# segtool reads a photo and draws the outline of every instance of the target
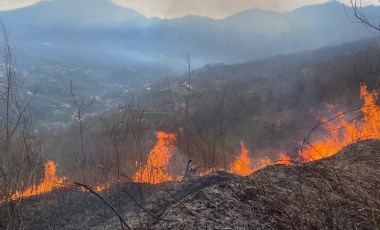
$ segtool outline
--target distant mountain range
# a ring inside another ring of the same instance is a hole
[[[72,79],[77,92],[90,98],[92,102],[91,112],[97,113],[115,108],[141,89],[150,89],[154,81],[160,78],[182,75],[185,70],[183,63],[183,50],[190,50],[193,58],[194,69],[210,63],[247,63],[266,57],[269,62],[274,61],[273,56],[337,45],[371,36],[363,25],[352,23],[347,16],[353,11],[337,2],[330,2],[325,4],[305,7],[286,13],[280,13],[254,9],[220,20],[196,16],[190,16],[168,20],[157,18],[147,18],[132,10],[120,7],[107,0],[55,0],[41,2],[32,6],[16,10],[0,12],[0,16],[8,30],[17,61],[17,73],[28,78],[23,86],[26,94],[32,93],[38,84],[38,89],[33,101],[32,108],[34,114],[42,125],[47,121],[51,122],[70,121],[73,110],[70,106],[69,87]],[[368,19],[376,21],[380,7],[371,6],[364,9]],[[256,64],[247,69],[252,73],[259,71],[261,64]],[[214,70],[212,75],[228,73],[228,69],[219,72]],[[235,68],[247,70],[242,64],[238,64]],[[294,55],[284,59],[303,59]],[[318,53],[312,52],[312,57]]]
[[[335,1],[320,5],[303,7],[286,13],[273,12],[256,9],[245,11],[224,19],[220,20],[196,16],[190,16],[168,20],[156,18],[147,18],[132,10],[120,7],[107,0],[55,0],[44,1],[30,7],[9,11],[0,12],[0,16],[10,32],[12,42],[21,65],[29,65],[37,59],[48,60],[69,65],[112,68],[124,66],[132,66],[138,70],[143,72],[147,66],[151,66],[149,74],[163,75],[182,70],[181,60],[184,50],[190,50],[195,61],[197,67],[209,63],[230,62],[239,62],[262,57],[288,53],[308,49],[313,49],[352,41],[372,35],[361,25],[352,23],[349,18],[353,10]],[[368,18],[377,21],[380,7],[368,6],[364,10]],[[152,67],[157,67],[157,71],[152,71]]]

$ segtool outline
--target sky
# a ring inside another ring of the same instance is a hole
[[[262,9],[282,12],[287,11],[307,5],[324,3],[331,0],[108,0],[116,4],[127,8],[131,8],[148,17],[172,18],[190,15],[199,15],[219,19],[227,17],[239,12],[254,8],[258,8]],[[52,1],[50,0],[0,0],[0,10],[7,10],[30,6],[41,1]],[[379,4],[378,0],[366,0],[366,3],[373,4]],[[350,4],[350,0],[338,0],[346,4]]]

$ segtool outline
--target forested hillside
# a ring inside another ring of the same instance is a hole
[[[153,146],[154,132],[160,130],[178,134],[177,146],[185,155],[178,156],[182,166],[186,164],[186,158],[192,158],[205,168],[216,166],[225,168],[239,151],[239,144],[242,140],[251,151],[250,155],[256,159],[267,156],[275,160],[278,152],[282,151],[297,158],[300,144],[313,128],[325,119],[333,118],[341,112],[355,110],[346,114],[348,120],[360,117],[360,112],[356,110],[362,106],[363,101],[360,95],[360,83],[366,84],[369,90],[375,86],[378,80],[379,70],[376,64],[379,58],[378,53],[371,48],[374,44],[364,40],[354,43],[333,47],[262,59],[234,65],[209,65],[178,78],[169,78],[150,85],[148,88],[142,87],[131,96],[119,110],[86,119],[84,125],[85,146],[91,154],[99,154],[109,147],[114,135],[118,136],[118,141],[127,140],[123,144],[123,148],[144,153]],[[54,129],[42,133],[46,139],[47,158],[65,162],[62,166],[65,168],[72,164],[65,161],[73,158],[80,149],[78,125],[75,121],[72,125],[61,130]],[[139,153],[132,154],[128,153],[125,164],[127,172],[135,171],[128,161],[139,161]],[[127,132],[125,138],[117,135],[115,129],[121,129]],[[360,59],[356,55],[367,55],[368,63]],[[321,130],[317,130],[312,138],[318,138]],[[209,156],[214,155],[214,164]],[[191,142],[191,146],[187,146],[186,142]],[[141,143],[143,150],[138,150]],[[188,85],[190,75],[191,86]],[[136,135],[141,139],[136,141]],[[70,149],[65,148],[70,144]]]

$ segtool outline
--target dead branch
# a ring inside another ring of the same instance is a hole
[[[75,184],[86,189],[93,194],[103,201],[117,216],[122,223],[128,228],[126,229],[132,230],[131,228],[124,219],[116,210],[112,205],[101,196],[98,194],[93,190],[86,185],[76,182],[73,183]]]

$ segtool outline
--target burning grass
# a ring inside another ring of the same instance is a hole
[[[251,162],[249,157],[248,154],[248,150],[245,146],[243,142],[240,143],[241,147],[241,153],[239,157],[232,163],[229,171],[232,173],[244,176],[246,176],[252,173],[253,171],[250,166]]]
[[[321,123],[325,130],[323,137],[310,142],[307,139],[306,142],[301,144],[301,150],[298,154],[303,162],[308,162],[325,158],[334,155],[345,147],[360,140],[376,139],[380,139],[380,108],[376,102],[377,98],[377,94],[374,92],[369,92],[365,84],[361,84],[360,89],[360,96],[364,102],[360,110],[361,114],[354,119],[349,120],[345,113],[339,112],[336,114],[335,119],[322,118]],[[252,166],[251,160],[248,155],[248,149],[241,143],[241,151],[240,155],[231,165],[229,172],[244,176],[246,176],[269,165],[278,164],[290,164],[293,160],[284,152],[280,152],[278,155],[278,160],[274,163],[270,158],[265,156],[258,160],[256,164]],[[336,106],[328,104],[327,106],[330,111],[336,110]]]
[[[203,177],[182,183],[174,182],[179,179],[168,173],[169,163],[175,148],[176,135],[163,132],[156,132],[157,142],[149,154],[146,164],[134,174],[133,181],[158,190],[166,189],[167,193],[152,193],[151,202],[144,206],[144,211],[134,209],[130,211],[130,202],[137,202],[129,199],[124,209],[129,222],[135,229],[164,229],[173,228],[190,229],[219,228],[242,229],[296,229],[374,229],[380,225],[380,204],[378,200],[380,188],[380,165],[380,141],[367,139],[380,139],[380,109],[376,102],[377,97],[376,93],[368,91],[365,85],[361,85],[360,94],[364,101],[358,119],[349,120],[346,114],[339,112],[334,120],[321,119],[326,137],[308,142],[299,154],[306,164],[288,166],[293,160],[284,152],[279,153],[276,161],[266,156],[255,160],[250,158],[248,149],[242,141],[240,145],[240,154],[230,165],[227,171],[237,175],[220,172],[216,173],[212,170],[203,173]],[[23,191],[17,191],[11,195],[11,200],[43,194],[66,186],[66,178],[56,176],[56,162],[48,161],[45,166],[45,175],[40,184],[29,187]],[[114,229],[120,223],[116,220],[110,220],[110,224],[99,222],[98,229]],[[95,185],[94,190],[100,192],[106,189],[112,191],[112,185]],[[140,192],[131,182],[129,190],[136,190],[135,198]],[[329,110],[337,109],[330,105]],[[88,193],[79,193],[86,197]],[[86,208],[80,207],[84,213]],[[359,140],[357,144],[350,145]],[[100,204],[98,210],[102,210]]]
[[[160,220],[154,222],[150,229],[204,229],[208,228],[219,229],[377,229],[380,224],[380,203],[378,199],[380,195],[380,140],[367,140],[349,146],[333,157],[298,166],[276,165],[268,167],[247,177],[242,177],[226,181],[214,186],[208,187],[181,200],[170,207],[160,218],[173,221],[169,222]]]
[[[174,143],[176,140],[176,135],[163,132],[156,132],[157,142],[153,149],[149,153],[147,162],[145,166],[140,168],[133,177],[133,181],[136,182],[149,183],[156,184],[169,181],[173,181],[173,176],[169,175],[167,171],[169,165],[169,161],[172,155],[172,151],[174,148]]]
[[[239,156],[230,166],[230,170],[229,168],[228,172],[243,176],[247,176],[269,165],[278,164],[290,164],[291,161],[290,157],[283,152],[279,153],[277,162],[272,161],[269,157],[264,157],[260,159],[256,162],[251,162],[251,160],[248,155],[249,150],[246,147],[242,141],[241,143],[241,151]]]
[[[322,123],[326,137],[305,142],[302,149],[298,154],[303,162],[308,162],[320,159],[334,155],[345,147],[359,140],[376,139],[380,139],[380,107],[376,104],[377,94],[374,92],[369,92],[365,84],[361,84],[360,89],[360,96],[364,102],[360,110],[361,116],[357,119],[348,120],[346,113],[338,112],[335,119],[322,118]],[[168,173],[169,163],[172,156],[172,152],[175,148],[176,135],[160,131],[156,132],[157,140],[156,144],[149,153],[147,161],[145,165],[140,162],[139,170],[134,174],[133,179],[134,182],[157,184],[165,182],[177,181],[182,178]],[[279,152],[276,162],[267,156],[253,160],[249,156],[249,151],[242,140],[240,144],[241,151],[239,155],[230,165],[227,171],[231,173],[243,176],[247,176],[267,166],[277,164],[289,164],[294,161],[284,152]],[[17,191],[12,194],[10,199],[15,200],[24,197],[28,197],[50,192],[54,189],[61,188],[66,186],[66,177],[56,177],[56,164],[52,161],[48,161],[45,166],[45,176],[40,184],[29,187],[23,191]],[[97,185],[93,187],[95,191],[102,191],[108,188],[110,185]],[[201,172],[198,175],[203,176],[216,171],[215,168],[210,170]],[[337,106],[329,105],[327,106],[330,111],[335,110]]]
[[[138,199],[141,192],[135,183],[120,184],[121,188],[126,191],[138,200],[145,210],[134,206],[134,201],[122,192],[121,204],[117,202],[118,192],[116,186],[111,186],[106,193],[100,193],[116,207],[121,207],[121,212],[132,229],[203,229],[207,228],[220,229],[375,229],[380,223],[380,204],[378,200],[380,189],[379,185],[380,171],[380,140],[367,140],[351,145],[332,157],[298,166],[274,165],[246,177],[242,177],[222,172],[218,172],[183,183],[169,182],[158,184],[140,184],[145,192],[150,191],[149,196],[146,192],[147,204]],[[23,220],[27,229],[120,229],[120,221],[106,208],[102,202],[91,194],[72,191],[67,191],[62,199],[36,199],[31,202],[25,201],[25,211],[30,214]]]
[[[335,119],[331,120],[323,117],[322,122],[323,126],[327,132],[326,137],[313,141],[306,146],[303,151],[300,152],[300,156],[307,162],[320,159],[331,156],[338,152],[346,146],[354,143],[359,140],[376,139],[380,139],[380,108],[376,102],[377,96],[376,92],[368,92],[366,84],[361,84],[360,89],[360,97],[365,101],[360,110],[362,115],[350,121],[344,113],[338,112]]]
[[[57,164],[53,161],[47,161],[44,168],[45,171],[43,180],[37,185],[33,185],[27,188],[23,191],[17,191],[12,194],[9,199],[12,200],[17,200],[17,199],[29,197],[38,195],[48,193],[56,189],[62,188],[66,186],[67,184],[67,179],[64,177],[60,177],[56,176],[56,170]]]

